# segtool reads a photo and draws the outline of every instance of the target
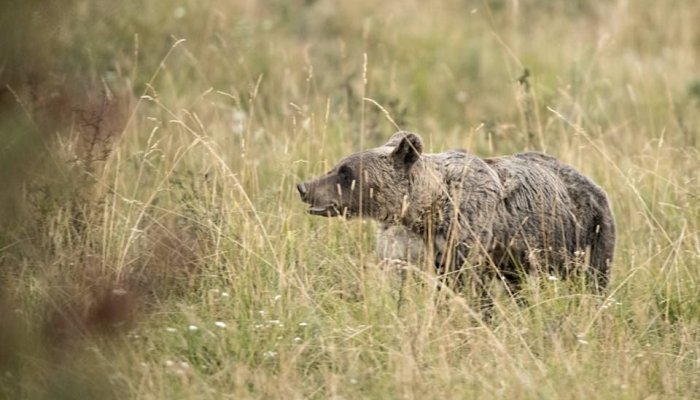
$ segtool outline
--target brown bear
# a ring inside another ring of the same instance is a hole
[[[600,187],[571,167],[550,156],[537,153],[523,153],[507,156],[483,159],[464,151],[424,154],[422,139],[415,132],[396,132],[382,147],[362,151],[345,158],[322,177],[296,185],[302,200],[310,205],[308,212],[313,215],[330,217],[371,218],[379,222],[386,232],[397,235],[389,226],[402,226],[407,232],[408,244],[411,237],[421,237],[438,273],[444,276],[455,275],[451,282],[463,282],[464,272],[473,272],[477,282],[485,285],[487,278],[497,276],[507,283],[512,290],[517,290],[525,273],[543,272],[563,277],[574,271],[584,271],[593,288],[602,289],[606,285],[615,245],[615,224],[606,194]]]

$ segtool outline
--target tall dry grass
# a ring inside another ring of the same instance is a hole
[[[0,267],[0,393],[7,398],[306,398],[696,398],[700,392],[700,207],[698,187],[700,109],[700,6],[694,2],[484,1],[465,2],[196,1],[109,4],[74,0],[58,6],[34,2],[12,2],[1,6],[0,145]],[[430,274],[412,273],[400,295],[391,277],[372,255],[373,229],[369,222],[316,219],[306,216],[293,188],[296,182],[324,171],[342,155],[382,143],[394,129],[379,104],[401,128],[422,132],[430,151],[461,147],[485,156],[535,148],[562,158],[596,180],[609,193],[618,224],[618,245],[608,297],[594,298],[574,282],[532,280],[526,289],[527,305],[518,306],[505,296],[498,298],[493,320],[485,323],[459,296],[436,302]],[[527,88],[517,80],[528,68]]]

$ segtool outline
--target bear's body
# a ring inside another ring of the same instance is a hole
[[[451,151],[434,154],[423,154],[421,138],[414,133],[398,132],[384,146],[354,154],[342,161],[329,173],[319,179],[297,185],[303,200],[310,204],[312,214],[329,216],[370,217],[387,226],[400,225],[408,231],[407,238],[421,237],[440,275],[476,270],[479,278],[496,274],[517,287],[523,274],[539,271],[567,276],[572,267],[582,268],[582,260],[588,257],[590,268],[585,268],[597,287],[605,287],[614,250],[615,232],[614,222],[605,193],[589,179],[554,158],[538,153],[522,153],[511,156],[483,159],[463,151]],[[387,234],[400,235],[401,231],[386,229]]]

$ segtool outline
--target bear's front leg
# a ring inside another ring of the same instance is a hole
[[[481,241],[473,240],[451,241],[438,234],[432,242],[434,250],[434,267],[440,283],[440,287],[444,286],[467,298],[472,306],[481,311],[485,317],[489,317],[493,307],[493,302],[489,288],[495,274],[488,257],[484,255],[486,247]]]
[[[450,288],[456,292],[461,293],[469,279],[468,275],[474,271],[475,267],[468,262],[470,251],[470,245],[464,242],[452,240],[438,234],[433,241],[434,261],[435,273],[440,277],[441,284]]]

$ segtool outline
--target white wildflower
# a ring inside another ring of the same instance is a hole
[[[176,19],[180,19],[184,17],[186,15],[186,11],[184,7],[177,7],[174,11],[174,16]]]
[[[311,123],[311,119],[309,118],[307,118],[302,121],[301,126],[303,130],[307,131],[310,129]]]
[[[581,344],[586,345],[589,343],[586,339],[585,341],[585,335],[583,334],[580,334],[576,335],[577,341]]]
[[[232,129],[234,133],[238,134],[242,134],[245,128],[247,117],[246,113],[242,110],[234,109],[232,117]]]

